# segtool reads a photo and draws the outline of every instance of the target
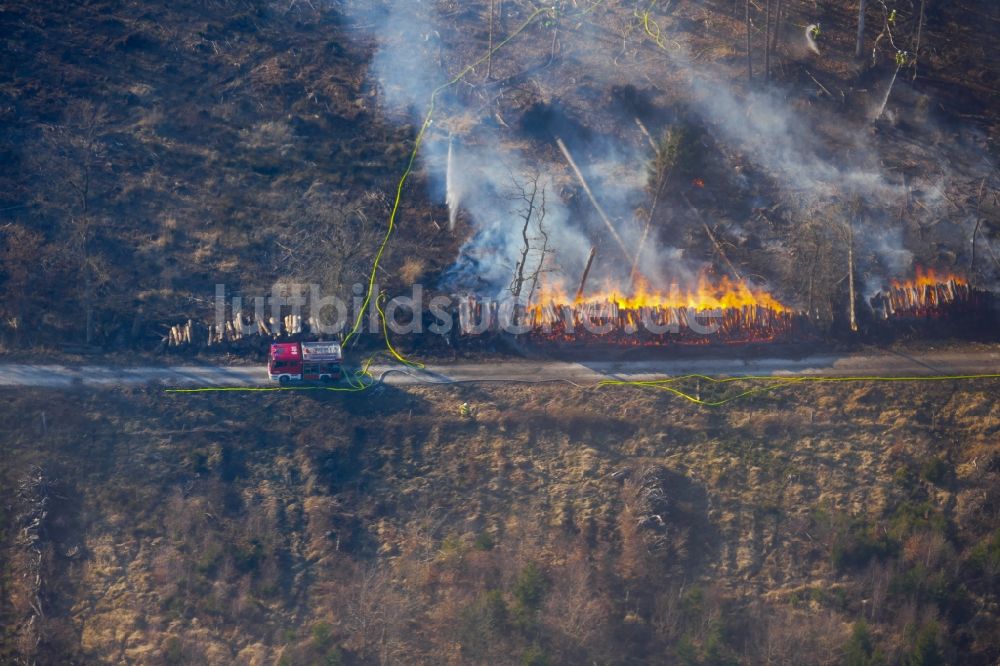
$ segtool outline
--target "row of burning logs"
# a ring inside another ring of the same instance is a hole
[[[765,342],[789,338],[805,316],[788,309],[764,292],[752,292],[745,285],[725,283],[727,290],[708,290],[705,300],[688,301],[705,305],[682,306],[686,299],[653,294],[633,298],[612,296],[576,300],[550,299],[528,306],[472,295],[461,296],[452,314],[457,317],[457,333],[463,337],[509,332],[537,342],[601,342],[617,345],[698,344]],[[877,317],[883,320],[950,317],[965,312],[977,312],[985,306],[990,293],[972,287],[962,278],[920,272],[912,282],[894,284],[870,298],[870,304]],[[279,318],[251,317],[238,313],[221,325],[200,326],[191,321],[170,327],[161,344],[172,347],[233,342],[252,336],[268,339],[321,330],[315,318],[292,314]]]
[[[951,277],[940,282],[926,282],[916,281],[904,284],[896,283],[885,290],[877,293],[870,301],[873,311],[883,319],[906,318],[937,318],[951,315],[962,309],[973,309],[982,307],[987,296],[987,292],[976,289],[960,278]]]
[[[788,337],[801,317],[764,294],[758,302],[718,307],[682,307],[666,305],[641,305],[616,297],[567,303],[548,302],[528,307],[506,306],[495,300],[483,300],[474,295],[465,296],[459,305],[459,330],[462,335],[469,336],[490,332],[508,331],[528,335],[532,340],[562,342],[591,341],[620,345],[739,343],[771,341]],[[940,318],[984,311],[990,294],[955,276],[941,276],[925,271],[918,271],[917,278],[907,283],[895,283],[869,300],[873,310],[881,320]]]
[[[480,300],[476,295],[468,295],[458,304],[459,332],[466,336],[505,331],[525,335],[536,341],[569,342],[590,341],[620,345],[639,344],[695,344],[757,342],[776,340],[792,331],[797,316],[793,311],[754,304],[720,308],[698,308],[655,305],[632,306],[613,299],[566,304],[552,302],[530,307],[506,307],[494,300]]]
[[[786,334],[792,329],[796,315],[790,311],[755,305],[706,310],[679,307],[651,306],[627,307],[615,301],[594,301],[570,305],[551,303],[526,308],[522,306],[510,308],[493,299],[482,300],[471,295],[463,298],[457,306],[458,332],[464,336],[508,332],[528,335],[531,339],[541,341],[601,341],[613,344],[648,344],[682,342],[688,344],[706,344],[714,342],[748,342],[773,340]],[[316,330],[316,322],[298,315],[252,320],[237,315],[223,326],[214,325],[200,326],[192,320],[171,327],[161,343],[165,346],[178,347],[199,344],[211,345],[237,341],[250,336],[273,338],[302,334],[305,330]]]

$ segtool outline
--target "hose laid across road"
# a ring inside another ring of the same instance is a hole
[[[397,364],[373,365],[367,369],[373,383],[403,386],[486,382],[545,382],[562,381],[584,386],[614,383],[645,384],[697,375],[709,378],[851,378],[858,381],[875,379],[987,378],[1000,377],[1000,351],[957,351],[920,353],[907,356],[882,352],[866,354],[824,354],[795,359],[779,358],[735,359],[692,359],[619,362],[494,360],[477,363],[431,364],[423,368],[404,367]],[[269,381],[264,366],[150,366],[130,367],[7,363],[0,365],[0,387],[27,387],[56,388],[161,385],[182,389],[201,388],[281,389]]]

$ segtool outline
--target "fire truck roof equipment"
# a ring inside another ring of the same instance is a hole
[[[304,361],[335,362],[340,362],[342,359],[342,353],[340,344],[335,342],[301,342],[302,350],[302,358]]]

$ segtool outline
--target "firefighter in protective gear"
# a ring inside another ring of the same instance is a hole
[[[468,402],[463,402],[460,406],[460,415],[464,418],[468,418],[472,416],[472,410]]]

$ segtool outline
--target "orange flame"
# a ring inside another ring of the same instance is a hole
[[[586,295],[577,300],[558,290],[544,289],[533,307],[537,308],[545,304],[565,305],[614,304],[622,309],[657,308],[692,308],[698,312],[723,309],[737,309],[748,306],[767,308],[779,313],[790,312],[788,308],[766,291],[752,287],[744,282],[738,282],[722,277],[713,282],[703,273],[694,287],[683,288],[675,284],[667,292],[655,291],[643,280],[639,280],[631,294],[627,295],[612,287],[607,287],[596,293]]]
[[[937,285],[946,284],[952,282],[958,285],[966,285],[968,281],[964,278],[955,274],[949,273],[938,272],[933,269],[926,269],[917,265],[915,272],[915,276],[909,280],[892,280],[892,287],[898,289],[916,288]]]
[[[935,317],[944,316],[957,304],[974,305],[980,298],[965,278],[949,273],[940,273],[933,270],[917,267],[914,278],[906,281],[893,280],[891,288],[873,296],[872,305],[886,317]]]

